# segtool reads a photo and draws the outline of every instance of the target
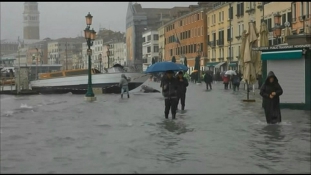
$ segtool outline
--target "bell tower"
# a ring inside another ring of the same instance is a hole
[[[39,40],[40,38],[39,14],[40,14],[38,10],[38,3],[36,2],[25,2],[24,5],[23,22],[24,22],[23,37],[25,39],[35,40]]]

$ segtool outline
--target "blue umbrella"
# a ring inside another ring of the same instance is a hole
[[[181,64],[177,64],[172,62],[160,62],[156,63],[147,68],[148,69],[144,72],[147,73],[152,73],[165,72],[170,70],[173,71],[187,71],[188,69],[187,67]]]

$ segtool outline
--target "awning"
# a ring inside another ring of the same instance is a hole
[[[215,68],[219,68],[224,64],[227,62],[221,62],[214,66]]]
[[[230,62],[229,67],[236,67],[237,66],[237,62]]]
[[[206,64],[206,67],[213,67],[219,63],[220,62],[210,62]]]
[[[284,51],[279,51],[263,52],[261,54],[261,60],[284,60],[297,59],[301,59],[302,57],[302,50],[288,50]]]

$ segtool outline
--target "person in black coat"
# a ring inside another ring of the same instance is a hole
[[[211,83],[213,82],[213,78],[211,74],[208,72],[206,72],[204,76],[204,81],[206,84],[206,89],[209,90],[209,86],[212,91],[212,87]]]
[[[168,118],[169,112],[171,109],[172,118],[174,119],[176,118],[177,102],[177,93],[178,85],[175,77],[173,77],[173,71],[167,71],[165,76],[163,77],[161,81],[162,93],[165,99],[165,111],[164,111],[166,120]]]
[[[263,106],[267,123],[269,124],[273,124],[280,123],[281,121],[280,101],[280,100],[279,96],[283,94],[283,91],[279,83],[277,78],[274,73],[270,71],[264,83],[261,87],[260,90],[260,94],[263,98]]]
[[[177,79],[177,83],[178,87],[177,92],[177,109],[178,107],[179,99],[181,102],[181,109],[184,110],[185,106],[185,101],[187,88],[189,84],[187,79],[184,76],[183,78],[183,73],[182,71],[178,72]]]

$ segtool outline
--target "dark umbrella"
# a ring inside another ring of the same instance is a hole
[[[150,66],[149,66],[145,72],[146,73],[152,73],[165,72],[170,70],[173,71],[187,71],[188,69],[187,67],[181,64],[177,64],[172,62],[158,62],[154,64]]]
[[[152,64],[155,64],[156,62],[154,56],[152,59]]]
[[[173,56],[171,62],[176,63],[176,59],[175,56]]]

